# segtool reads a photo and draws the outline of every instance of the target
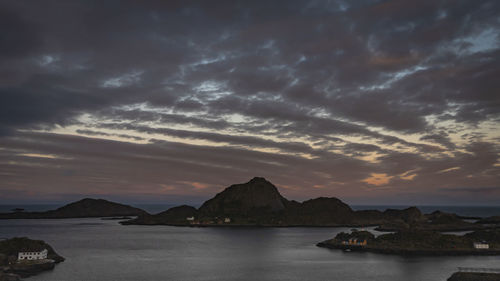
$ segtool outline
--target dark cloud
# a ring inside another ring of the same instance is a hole
[[[72,174],[80,189],[85,190],[84,178],[101,178],[97,186],[118,194],[121,184],[112,182],[139,165],[147,167],[131,176],[128,188],[156,193],[153,185],[181,192],[195,181],[211,187],[257,175],[270,175],[300,198],[315,185],[313,193],[327,190],[355,198],[371,187],[365,180],[372,173],[384,174],[390,178],[385,189],[418,190],[431,195],[430,188],[452,188],[460,186],[495,186],[498,170],[500,103],[500,23],[498,19],[500,2],[492,0],[458,1],[367,0],[359,1],[220,1],[216,3],[201,1],[0,1],[0,137],[4,145],[0,152],[5,153],[2,168],[6,175],[0,182],[5,190],[29,191],[30,179],[19,179],[22,170],[28,171],[46,188],[60,176]],[[70,155],[62,158],[38,157],[36,166],[7,163],[27,163],[24,154]],[[99,162],[116,165],[105,176],[91,166]],[[163,170],[154,165],[165,165],[172,169],[171,178],[160,176]],[[65,172],[49,170],[62,164],[58,162],[70,163]],[[60,134],[35,134],[33,130],[43,130]],[[112,142],[105,139],[119,139],[125,142]],[[174,137],[179,143],[165,141]]]
[[[37,28],[35,24],[24,18],[20,15],[7,9],[2,9],[0,12],[0,57],[4,59],[14,58],[31,54],[37,50],[41,46],[42,42],[41,38],[39,36]]]

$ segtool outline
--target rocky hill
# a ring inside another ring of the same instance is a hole
[[[264,178],[256,177],[246,183],[232,185],[216,195],[215,197],[205,202],[198,210],[201,216],[245,216],[284,211],[288,200],[281,196],[276,187]]]
[[[396,221],[405,224],[422,219],[422,215],[417,208],[409,208],[405,210],[389,210],[385,212],[375,211],[353,211],[347,204],[336,198],[329,198],[323,197],[307,200],[301,203],[285,199],[272,183],[261,177],[255,177],[246,183],[231,185],[207,201],[198,209],[184,205],[170,209],[157,215],[141,215],[136,219],[121,223],[126,224],[159,224],[182,225],[249,225],[272,226],[358,226],[372,224],[382,224]],[[186,220],[192,216],[194,220]]]
[[[125,225],[134,224],[150,225],[165,224],[184,224],[188,221],[185,218],[198,216],[197,215],[198,212],[196,208],[185,205],[174,207],[162,212],[154,215],[148,214],[140,214],[137,218],[126,221],[120,222]]]
[[[0,219],[31,219],[54,218],[72,218],[95,217],[127,216],[138,216],[146,213],[145,211],[130,206],[109,201],[102,199],[96,199],[86,198],[75,202],[71,203],[57,209],[43,212],[24,212],[0,213]]]
[[[282,196],[276,186],[262,177],[256,177],[245,183],[231,185],[207,201],[198,209],[186,205],[175,207],[156,215],[142,214],[136,219],[120,222],[124,224],[131,224],[193,226],[346,226],[356,227],[360,226],[377,225],[379,230],[394,231],[407,231],[411,230],[430,231],[478,230],[497,227],[494,225],[486,225],[464,221],[464,218],[456,215],[437,211],[431,214],[423,214],[417,207],[411,207],[404,209],[388,209],[384,211],[370,210],[354,211],[347,204],[336,198],[321,197],[300,202],[289,200]]]

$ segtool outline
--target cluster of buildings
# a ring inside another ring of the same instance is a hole
[[[206,224],[224,224],[231,223],[231,219],[228,217],[226,217],[222,219],[217,218],[217,216],[214,220],[202,221],[196,220],[194,216],[190,216],[192,217],[187,217],[186,219],[189,223],[193,225]]]
[[[346,245],[361,246],[366,246],[367,244],[367,240],[365,239],[361,240],[361,239],[354,238],[350,238],[350,239],[346,241],[342,241],[342,245]]]
[[[47,249],[43,249],[42,251],[37,251],[23,252],[19,252],[18,255],[18,261],[25,260],[38,260],[47,259],[48,251]]]
[[[484,241],[480,242],[474,242],[473,245],[475,249],[489,249],[489,244]]]

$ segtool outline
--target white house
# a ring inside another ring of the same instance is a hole
[[[18,255],[18,260],[34,260],[47,259],[48,250],[46,249],[43,250],[38,252],[19,252]]]
[[[224,223],[230,223],[231,221],[231,219],[227,217],[224,219]]]
[[[475,249],[489,249],[489,244],[488,244],[484,242],[474,242],[473,245]]]
[[[190,216],[192,217],[187,217],[186,220],[189,221],[194,221],[194,216]]]

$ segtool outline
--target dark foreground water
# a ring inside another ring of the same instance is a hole
[[[54,247],[58,253],[65,257],[66,261],[56,266],[55,270],[31,277],[26,280],[64,281],[129,280],[138,281],[161,280],[326,280],[352,281],[356,280],[393,281],[417,281],[446,280],[459,266],[468,267],[499,267],[500,257],[404,257],[366,253],[348,253],[316,247],[315,243],[329,238],[347,228],[195,228],[160,226],[121,226],[115,221],[105,221],[98,219],[64,219],[62,220],[0,220],[0,237],[27,236],[34,239],[43,239]]]

